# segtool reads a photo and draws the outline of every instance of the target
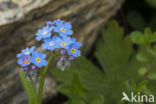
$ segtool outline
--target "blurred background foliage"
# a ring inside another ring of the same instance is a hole
[[[149,27],[153,30],[155,30],[156,26],[156,0],[126,0],[125,4],[123,6],[123,10],[126,16],[125,16],[129,27],[136,30],[140,30],[142,31],[145,29],[143,28]]]
[[[86,57],[83,56],[77,59],[72,63],[70,68],[62,72],[62,71],[56,68],[52,70],[52,74],[56,79],[60,83],[57,88],[60,93],[68,97],[68,100],[66,100],[65,104],[129,104],[128,102],[121,102],[122,92],[126,92],[128,94],[132,92],[136,93],[141,92],[141,94],[153,95],[156,96],[156,59],[155,55],[156,51],[155,45],[156,39],[156,0],[127,0],[118,14],[122,14],[122,18],[118,15],[113,18],[117,20],[111,20],[106,27],[102,29],[98,38],[93,48],[93,51]],[[147,39],[148,37],[145,35],[149,34],[151,41],[149,51],[152,55],[152,61],[150,61],[150,67],[151,65],[150,71],[148,74],[148,79],[145,78],[145,73],[147,72],[148,56],[141,53],[146,51],[146,44],[143,38]],[[131,102],[130,104],[141,104],[143,103],[137,103]],[[140,45],[139,42],[143,42],[144,45]]]

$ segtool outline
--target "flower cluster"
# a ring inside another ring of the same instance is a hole
[[[31,76],[33,75],[35,70],[33,69],[36,69],[36,65],[38,67],[46,66],[47,65],[47,61],[45,60],[46,56],[46,54],[37,52],[38,51],[34,51],[35,47],[35,46],[30,47],[32,48],[27,48],[22,50],[21,53],[17,54],[18,62],[19,66],[20,64],[26,72],[26,75],[29,76],[29,75]]]
[[[48,21],[46,25],[37,31],[36,36],[36,40],[39,41],[43,39],[43,41],[42,46],[41,44],[42,49],[53,51],[57,51],[56,50],[60,53],[60,59],[57,64],[57,66],[63,70],[68,67],[70,66],[70,61],[77,57],[81,56],[81,53],[79,49],[82,45],[81,43],[76,41],[76,38],[71,37],[71,35],[73,35],[72,27],[70,22],[66,22],[62,20],[59,19],[57,20],[52,21],[54,22]],[[31,75],[33,74],[33,68],[34,69],[37,67],[47,66],[47,61],[45,60],[46,56],[46,54],[37,52],[38,51],[34,51],[35,47],[34,46],[29,49],[30,48],[23,49],[21,53],[17,54],[18,62],[18,64],[22,66],[24,70],[28,70],[29,68],[28,74]],[[30,70],[31,68],[32,70]]]
[[[36,33],[36,38],[39,42],[42,38],[44,42],[42,45],[42,48],[45,49],[52,51],[56,50],[60,50],[61,56],[60,60],[58,61],[57,66],[63,70],[67,67],[71,66],[69,61],[73,60],[76,56],[77,57],[81,56],[81,53],[79,49],[82,45],[81,43],[76,41],[76,38],[72,38],[71,35],[73,35],[72,27],[70,22],[66,22],[62,20],[58,19],[59,20],[52,21],[54,22],[48,21],[46,26],[45,26]]]

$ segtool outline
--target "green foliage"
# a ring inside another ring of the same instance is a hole
[[[139,31],[135,31],[131,33],[131,38],[134,43],[138,45],[149,45],[153,43],[154,42],[156,42],[156,33],[154,32],[153,34],[152,31],[148,28],[147,27],[144,31],[144,33],[143,33]]]
[[[156,56],[156,46],[153,46],[150,50],[151,54],[155,56]]]
[[[128,13],[127,16],[127,20],[129,24],[133,29],[142,30],[146,27],[147,24],[146,21],[140,12],[136,11],[132,11]]]
[[[137,31],[132,32],[131,34],[131,38],[134,43],[138,45],[140,49],[139,50],[138,55],[137,53],[137,58],[139,61],[146,62],[151,62],[153,57],[156,55],[156,48],[155,44],[153,47],[152,43],[153,45],[156,41],[156,34],[155,32],[151,33],[153,32],[148,28],[147,27],[144,31],[144,33]]]
[[[102,37],[99,40],[96,46],[95,56],[97,60],[100,64],[102,68],[99,68],[87,59],[83,57],[76,59],[76,60],[71,66],[69,70],[62,71],[58,69],[54,69],[52,73],[56,77],[57,81],[63,82],[64,83],[59,85],[58,90],[62,93],[68,96],[69,98],[68,104],[77,104],[77,102],[80,104],[85,104],[89,103],[94,104],[120,104],[125,102],[121,102],[122,94],[123,91],[127,93],[140,91],[144,93],[145,92],[151,92],[148,90],[146,90],[146,80],[144,83],[143,76],[145,70],[138,71],[141,67],[142,69],[142,63],[138,61],[137,62],[136,56],[133,50],[132,43],[130,36],[128,36],[124,37],[123,30],[115,21],[111,21],[108,25],[107,29],[103,29],[101,33],[102,33]],[[145,32],[148,33],[148,31]]]
[[[137,59],[142,62],[148,62],[149,60],[149,58],[147,54],[143,53],[142,54],[141,52],[137,54]]]
[[[69,84],[60,86],[59,85],[58,90],[66,94],[71,97],[77,96],[82,97],[86,95],[87,91],[87,89],[83,88],[83,87],[77,74],[74,74],[72,78],[72,80]],[[78,86],[80,87],[77,87]]]
[[[153,73],[149,74],[149,79],[152,80],[156,80],[156,73]]]
[[[37,98],[37,96],[34,85],[32,82],[27,80],[27,78],[26,78],[23,70],[20,70],[20,77],[24,87],[27,93],[28,97],[29,104],[36,104]]]
[[[132,83],[132,87],[133,91],[138,92],[143,92],[143,89],[147,88],[146,87],[147,82],[148,81],[144,80],[142,81],[137,84],[133,82]]]
[[[145,38],[141,32],[137,31],[133,32],[131,34],[132,41],[137,44],[144,44],[145,42]]]
[[[146,94],[152,94],[156,95],[156,88],[153,86],[156,86],[155,82],[154,82],[156,79],[156,69],[155,71],[156,65],[156,44],[155,46],[156,38],[156,32],[152,32],[149,28],[146,28],[143,33],[136,31],[132,32],[131,34],[131,38],[135,44],[137,44],[139,48],[138,52],[137,57],[138,60],[144,63],[142,66],[143,67],[139,69],[139,72],[138,70],[140,76],[146,75],[146,79],[148,79],[144,84],[140,84],[144,86],[143,88],[142,86],[142,91]],[[140,40],[134,37],[141,35],[139,34],[142,34],[142,36],[145,41],[140,42]]]
[[[69,104],[73,104],[71,103],[73,99],[74,96],[74,99],[78,99],[82,101],[80,102],[84,102],[84,98],[86,102],[87,101],[91,102],[93,99],[95,103],[96,101],[96,99],[100,101],[101,100],[102,103],[98,103],[101,104],[103,104],[103,101],[102,97],[104,92],[103,88],[106,87],[103,83],[105,82],[103,81],[104,77],[103,73],[101,73],[91,62],[86,59],[82,57],[78,59],[77,59],[75,63],[76,64],[72,64],[70,69],[68,70],[63,71],[63,72],[59,69],[55,69],[54,68],[53,73],[56,77],[58,81],[64,82],[64,84],[61,84],[58,88],[58,90],[62,92],[63,94],[67,95],[71,99]],[[100,100],[96,98],[96,96],[101,96],[100,98]],[[99,86],[99,88],[96,87]],[[83,70],[86,69],[88,70]],[[74,91],[75,90],[77,91]]]
[[[142,67],[138,70],[138,74],[141,76],[144,76],[147,70],[147,68],[143,67]]]
[[[152,7],[156,8],[156,0],[146,0],[147,3]]]
[[[156,10],[156,0],[126,0],[125,4],[122,6],[124,7],[123,10],[124,12],[122,13],[123,17],[123,19],[125,19],[126,16],[126,20],[124,20],[123,20],[126,26],[127,24],[128,30],[132,31],[131,30],[131,29],[136,30],[143,31],[145,27],[149,27],[153,30],[155,30],[156,26],[156,14],[155,16]]]

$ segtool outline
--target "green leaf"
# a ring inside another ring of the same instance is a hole
[[[144,35],[140,32],[139,31],[135,31],[131,33],[131,38],[134,43],[139,44],[145,44],[146,43]]]
[[[147,43],[148,42],[149,44],[152,37],[152,32],[150,28],[145,28],[144,32]]]
[[[135,54],[133,53],[132,42],[129,36],[123,37],[124,33],[122,28],[114,21],[110,21],[112,22],[109,22],[107,29],[103,29],[102,32],[102,38],[100,38],[96,47],[96,51],[95,54],[98,61],[102,67],[102,68],[106,74],[105,75],[107,83],[104,84],[109,85],[109,89],[105,88],[105,97],[106,101],[108,104],[110,103],[112,104],[114,102],[108,102],[109,97],[107,96],[112,96],[111,99],[115,99],[116,101],[121,103],[121,99],[120,96],[123,90],[128,92],[133,89],[132,88],[128,83],[127,85],[127,80],[132,80],[138,77],[138,76],[137,72],[141,65],[140,62],[137,61],[136,58]],[[113,96],[109,93],[113,92]]]
[[[24,73],[26,73],[22,70],[20,70],[20,74],[19,72],[21,80],[24,87],[26,91],[28,98],[28,100],[29,104],[36,104],[37,100],[37,96],[36,93],[35,88],[32,82],[27,80],[27,78],[26,78]]]
[[[79,76],[75,73],[74,72],[72,79],[72,81],[68,84],[60,85],[58,88],[58,90],[67,95],[70,97],[77,96],[82,97],[86,95],[87,91],[82,85],[80,81]]]
[[[147,71],[147,68],[143,67],[141,67],[138,71],[139,75],[144,76]]]
[[[57,81],[63,82],[64,83],[60,86],[64,86],[68,85],[67,88],[61,88],[60,92],[67,95],[70,99],[72,95],[73,97],[73,89],[69,90],[68,88],[69,88],[73,85],[70,83],[77,80],[72,78],[75,72],[79,77],[78,77],[83,87],[79,86],[75,86],[75,89],[79,90],[83,88],[84,88],[88,91],[82,96],[91,101],[91,99],[90,98],[94,96],[99,95],[104,96],[106,104],[116,104],[116,103],[120,104],[121,102],[122,93],[123,91],[127,92],[131,92],[132,91],[132,87],[128,82],[129,80],[133,80],[139,77],[138,74],[138,70],[141,66],[142,65],[137,59],[132,47],[132,42],[129,36],[124,37],[124,33],[123,28],[122,28],[118,25],[116,21],[110,21],[106,29],[101,30],[102,36],[98,41],[97,45],[96,46],[95,57],[101,66],[100,69],[87,59],[84,57],[77,58],[71,65],[70,69],[68,70],[62,71],[58,69],[57,68],[53,69],[53,74],[56,78]],[[81,94],[77,96],[77,97],[81,97]],[[67,92],[63,91],[66,90]],[[77,85],[79,84],[74,84]],[[95,102],[97,101],[96,99]]]
[[[70,102],[72,102],[68,104],[86,104],[82,99],[78,98],[72,98]]]
[[[144,80],[142,81],[138,84],[137,91],[138,92],[142,92],[145,87],[146,87],[147,83],[147,82],[148,81]]]
[[[137,59],[142,62],[148,62],[149,60],[149,56],[147,54],[143,53],[138,53],[137,55]]]
[[[129,25],[134,29],[140,30],[144,30],[145,27],[147,23],[146,22],[146,21],[140,12],[136,11],[132,11],[128,13],[127,16],[127,20]]]
[[[148,36],[152,35],[152,32],[150,28],[146,28],[145,27],[144,34]]]
[[[104,104],[104,96],[102,95],[97,95],[95,96],[94,96],[90,98],[91,100],[90,99],[90,104]]]
[[[153,38],[152,40],[153,36],[152,32],[150,28],[145,28],[144,33],[147,45],[148,44],[150,44],[153,40]]]
[[[156,80],[156,73],[150,73],[148,76],[149,79],[152,80]]]
[[[156,42],[156,32],[154,32],[151,37],[150,42]]]
[[[156,56],[156,45],[152,47],[149,51],[150,51],[152,55]]]

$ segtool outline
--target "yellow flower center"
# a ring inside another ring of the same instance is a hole
[[[65,32],[66,30],[63,28],[61,28],[61,32]]]
[[[39,62],[42,60],[40,58],[36,58],[36,62],[40,63]]]
[[[47,33],[47,31],[45,31],[44,30],[43,35],[46,35]]]
[[[30,52],[25,52],[25,56],[26,55],[30,54]]]
[[[71,51],[72,53],[76,53],[76,49],[72,48]]]
[[[61,43],[61,46],[64,46],[62,47],[66,46],[66,43]]]
[[[24,64],[28,64],[29,62],[29,60],[25,60],[24,63]]]

